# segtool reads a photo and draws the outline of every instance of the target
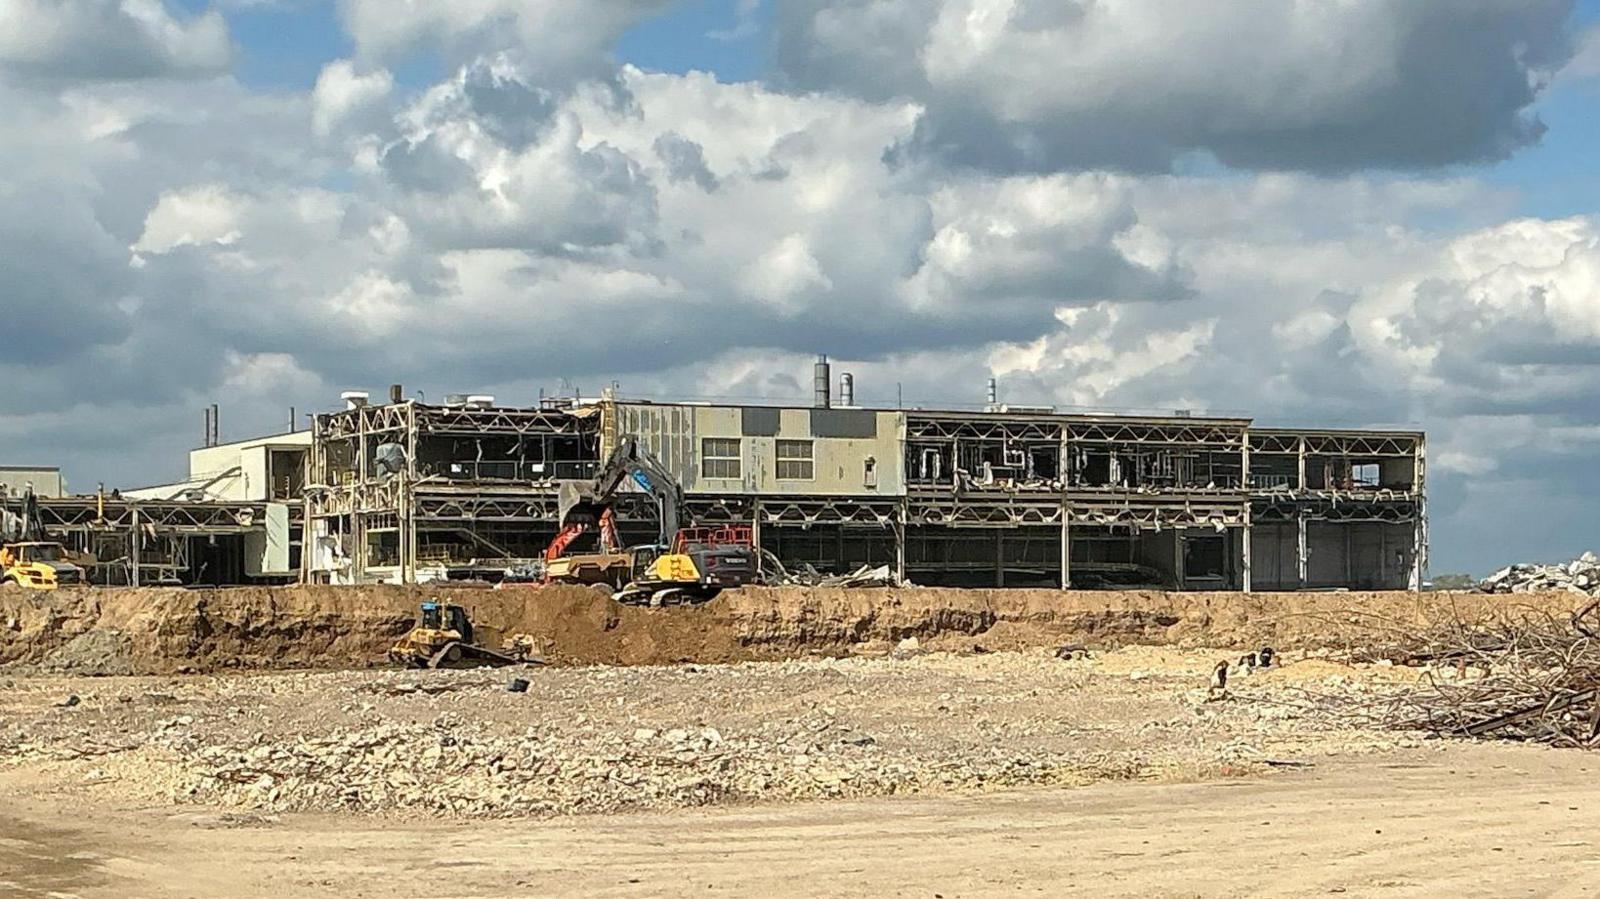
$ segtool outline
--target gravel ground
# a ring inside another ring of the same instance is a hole
[[[1231,677],[1227,698],[1215,699],[1208,687],[1215,662],[1236,653],[1132,647],[1065,661],[1048,652],[941,654],[704,666],[491,670],[454,672],[332,672],[155,678],[0,677],[0,768],[27,770],[33,790],[124,802],[171,802],[259,815],[295,811],[349,811],[390,816],[513,817],[913,793],[963,793],[1026,785],[1074,785],[1106,780],[1184,780],[1242,774],[1319,757],[1417,746],[1417,737],[1364,727],[1326,709],[1339,702],[1358,705],[1382,698],[1418,675],[1401,669],[1346,665],[1288,654],[1280,667]],[[512,676],[532,682],[527,693],[506,692]]]

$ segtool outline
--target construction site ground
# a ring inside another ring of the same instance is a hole
[[[1370,711],[1420,677],[1463,676],[1450,670],[1342,662],[1349,645],[1428,618],[1477,614],[1493,601],[1570,610],[1576,596],[1056,594],[1045,591],[741,591],[694,609],[621,609],[588,591],[285,590],[0,592],[0,896],[391,896],[397,888],[429,896],[621,895],[936,896],[1089,893],[1108,896],[1357,895],[1584,895],[1600,873],[1600,792],[1588,753],[1435,739],[1384,727]],[[399,671],[374,666],[419,600],[462,600],[488,628],[542,638],[550,666],[475,671]],[[1214,665],[1268,643],[1281,651],[1273,668],[1230,677],[1225,696],[1210,686]],[[512,676],[529,681],[525,694],[505,690]]]
[[[0,895],[28,897],[391,897],[398,894],[444,897],[603,896],[937,897],[1093,895],[1099,897],[1328,896],[1591,897],[1600,859],[1600,789],[1592,760],[1582,753],[1488,745],[1455,746],[1329,760],[1311,769],[1189,783],[1103,783],[1070,790],[1007,791],[974,796],[891,798],[565,818],[553,821],[397,822],[343,815],[249,816],[199,809],[86,805],[64,796],[19,798],[13,791],[23,775],[0,776],[7,794],[0,816]]]

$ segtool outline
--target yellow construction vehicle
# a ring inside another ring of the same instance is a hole
[[[6,541],[0,547],[0,585],[16,584],[29,589],[53,590],[60,586],[86,584],[86,569],[75,562],[72,554],[60,543],[46,540],[38,509],[38,500],[30,488],[23,495],[22,513],[20,517],[8,515],[0,516],[0,539]]]
[[[22,542],[7,544],[0,548],[0,584],[16,584],[30,589],[53,590],[62,585],[77,585],[85,582],[84,569],[70,561],[68,552],[62,544],[54,542]]]
[[[679,528],[679,515],[684,503],[683,490],[671,473],[633,437],[627,437],[612,452],[592,482],[566,481],[559,486],[558,511],[561,530],[545,552],[545,583],[589,584],[613,592],[618,601],[649,605],[710,599],[723,589],[753,583],[759,574],[750,525]],[[660,534],[655,544],[624,549],[617,534],[613,509],[617,492],[629,479],[656,501]],[[574,541],[592,533],[598,535],[598,552],[569,553]]]
[[[742,586],[756,581],[757,572],[751,527],[746,524],[717,527],[686,527],[676,531],[670,545],[634,547],[630,552],[632,579],[613,594],[619,602],[656,606],[685,602],[698,602],[712,599],[724,588]]]
[[[388,653],[390,660],[409,668],[471,668],[517,664],[527,661],[521,657],[499,652],[475,643],[473,627],[464,608],[458,605],[443,605],[433,602],[426,602],[421,605],[420,621],[397,641]]]

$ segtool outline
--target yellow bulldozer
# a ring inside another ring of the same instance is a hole
[[[409,668],[476,668],[528,663],[534,660],[489,649],[475,642],[473,627],[464,608],[458,605],[423,602],[418,623],[394,644],[388,654],[391,661]]]

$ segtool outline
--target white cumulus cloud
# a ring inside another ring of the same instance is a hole
[[[231,62],[232,50],[226,25],[220,12],[212,10],[190,17],[175,14],[160,0],[8,0],[0,5],[0,70],[44,79],[121,80],[212,75],[225,70]]]

